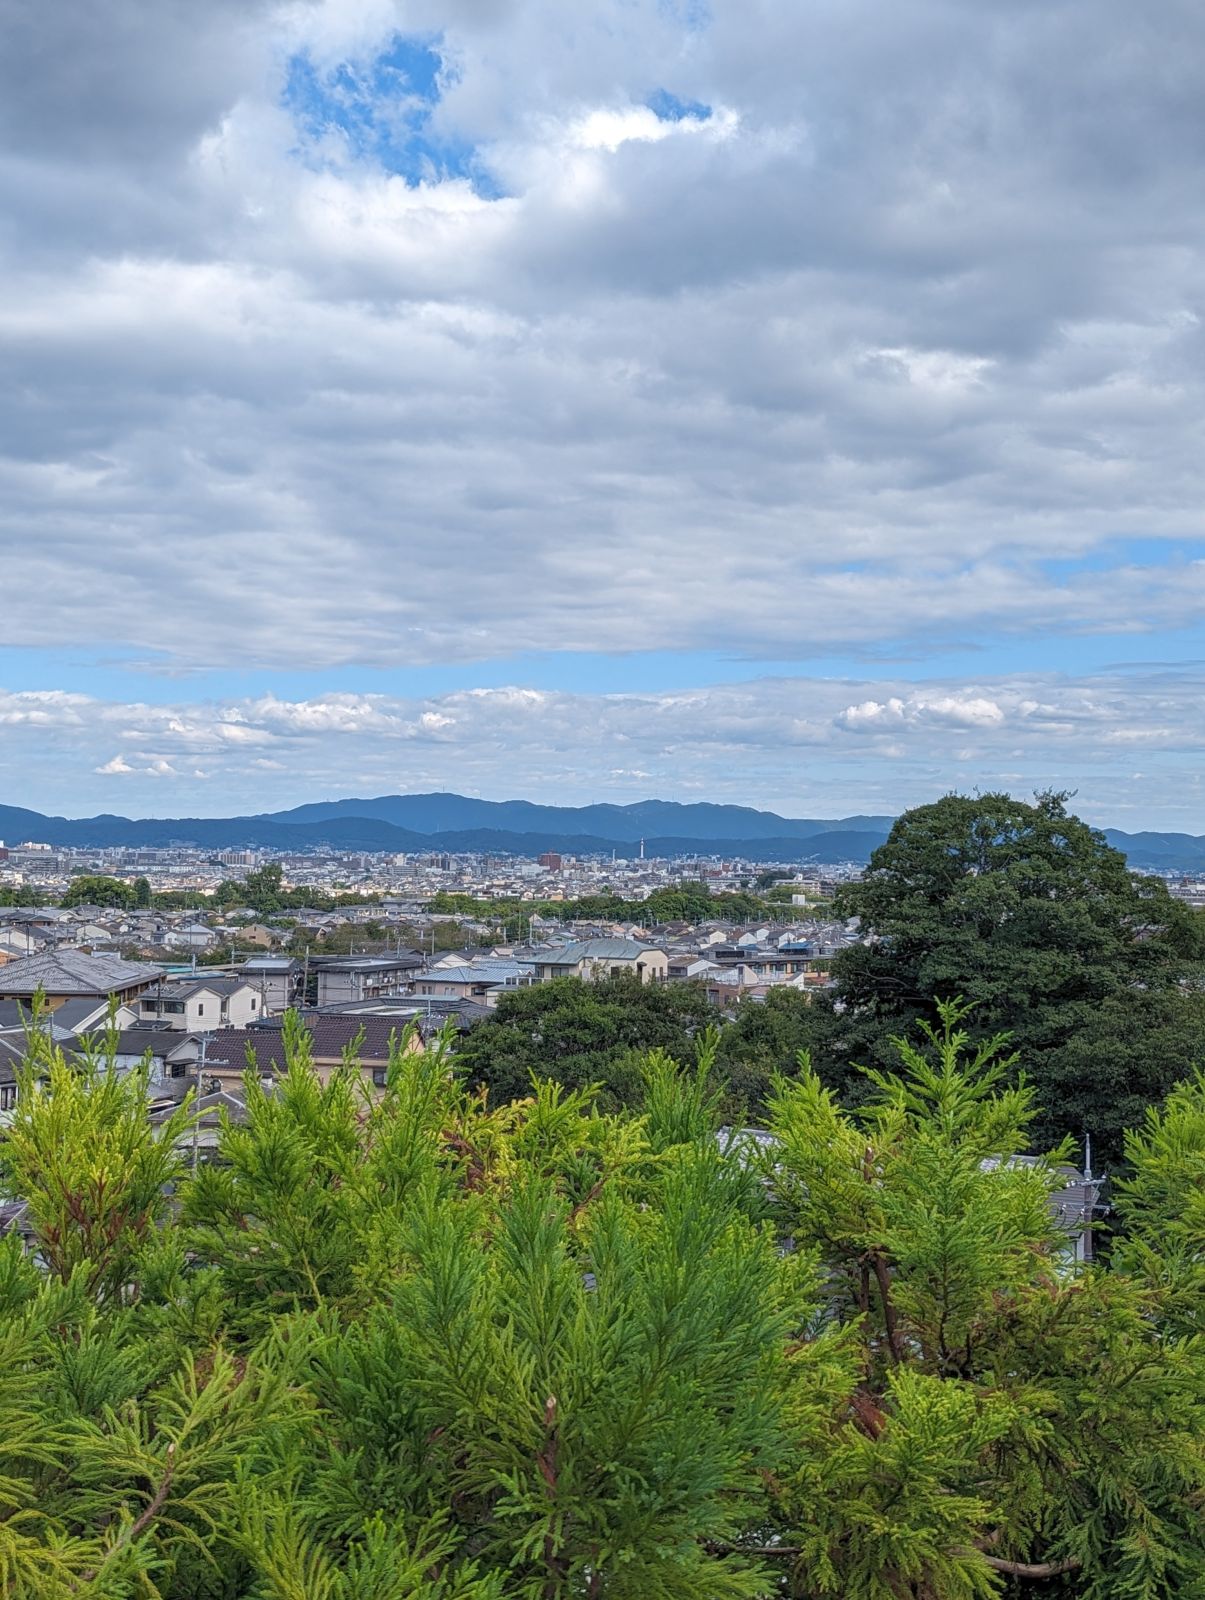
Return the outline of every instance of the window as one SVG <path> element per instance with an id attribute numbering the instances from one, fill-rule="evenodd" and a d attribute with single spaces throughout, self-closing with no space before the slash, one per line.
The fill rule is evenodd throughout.
<path id="1" fill-rule="evenodd" d="M 9 1111 L 15 1108 L 17 1097 L 17 1088 L 15 1084 L 0 1085 L 0 1112 Z"/>
<path id="2" fill-rule="evenodd" d="M 197 1013 L 199 1017 L 204 1015 L 204 1003 L 199 1001 Z"/>
<path id="3" fill-rule="evenodd" d="M 374 1067 L 372 1073 L 372 1078 L 374 1086 L 382 1088 L 387 1087 L 387 1079 L 388 1071 L 387 1067 Z"/>
<path id="4" fill-rule="evenodd" d="M 152 999 L 143 999 L 141 1002 L 141 1008 L 143 1012 L 152 1013 L 156 1010 L 156 1001 Z"/>

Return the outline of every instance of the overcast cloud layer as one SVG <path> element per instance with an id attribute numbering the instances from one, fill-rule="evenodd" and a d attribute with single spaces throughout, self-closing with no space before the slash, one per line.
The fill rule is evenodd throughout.
<path id="1" fill-rule="evenodd" d="M 219 812 L 359 791 L 439 786 L 550 799 L 716 796 L 808 814 L 892 809 L 951 787 L 1068 784 L 1094 819 L 1205 829 L 1195 767 L 1205 736 L 1196 658 L 1205 657 L 1205 339 L 1205 12 L 1184 0 L 1140 11 L 1117 0 L 712 0 L 355 0 L 279 5 L 253 0 L 10 0 L 0 15 L 0 632 L 12 683 L 37 683 L 0 697 L 0 800 L 64 810 Z M 512 657 L 589 651 L 589 676 L 567 655 L 564 682 L 471 692 Z M 607 662 L 649 652 L 648 684 L 620 696 Z M 125 691 L 97 693 L 88 660 L 124 661 Z M 1107 670 L 1134 634 L 1164 667 Z M 715 658 L 686 692 L 665 654 Z M 767 665 L 767 678 L 724 683 L 724 658 Z M 214 674 L 245 674 L 238 694 L 216 693 Z"/>

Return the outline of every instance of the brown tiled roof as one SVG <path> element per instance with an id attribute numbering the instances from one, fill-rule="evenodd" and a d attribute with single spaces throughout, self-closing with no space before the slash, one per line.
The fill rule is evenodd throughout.
<path id="1" fill-rule="evenodd" d="M 305 1018 L 305 1025 L 311 1036 L 313 1057 L 317 1060 L 337 1060 L 362 1031 L 363 1041 L 358 1050 L 358 1059 L 367 1065 L 384 1064 L 389 1060 L 390 1038 L 400 1040 L 407 1024 L 401 1018 L 369 1015 L 321 1015 Z M 247 1045 L 253 1050 L 257 1068 L 262 1073 L 285 1071 L 284 1033 L 278 1028 L 255 1027 L 243 1029 L 221 1029 L 210 1036 L 204 1061 L 208 1068 L 224 1068 L 241 1071 L 248 1065 Z"/>

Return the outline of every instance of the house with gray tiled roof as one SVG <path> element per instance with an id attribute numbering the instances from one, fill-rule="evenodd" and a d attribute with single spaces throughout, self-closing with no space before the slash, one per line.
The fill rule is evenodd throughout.
<path id="1" fill-rule="evenodd" d="M 418 975 L 414 984 L 414 996 L 474 1000 L 489 1006 L 495 1005 L 499 994 L 530 985 L 536 980 L 531 963 L 519 963 L 508 959 L 474 960 L 458 965 L 436 967 Z"/>
<path id="2" fill-rule="evenodd" d="M 536 974 L 540 981 L 567 976 L 591 980 L 629 974 L 643 981 L 666 981 L 668 974 L 668 958 L 664 950 L 624 938 L 596 938 L 579 941 L 559 948 L 540 951 L 536 959 Z"/>
<path id="3" fill-rule="evenodd" d="M 258 988 L 245 978 L 197 974 L 193 976 L 169 979 L 140 996 L 135 1005 L 141 1022 L 153 1021 L 180 1030 L 192 1032 L 210 1031 L 223 1027 L 241 1027 L 258 1020 L 262 1012 L 262 999 Z"/>
<path id="4" fill-rule="evenodd" d="M 0 999 L 18 999 L 29 1003 L 40 990 L 44 994 L 46 1006 L 53 1010 L 69 999 L 92 998 L 102 1001 L 113 995 L 120 1002 L 129 1002 L 165 977 L 164 969 L 149 964 L 132 962 L 113 955 L 90 955 L 74 949 L 55 949 L 12 961 L 0 967 Z"/>

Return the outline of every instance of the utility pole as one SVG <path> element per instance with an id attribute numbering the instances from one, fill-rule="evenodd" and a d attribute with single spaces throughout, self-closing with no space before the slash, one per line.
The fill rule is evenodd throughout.
<path id="1" fill-rule="evenodd" d="M 196 1070 L 196 1098 L 198 1107 L 202 1094 L 202 1082 L 207 1054 L 208 1034 L 202 1034 Z M 195 1105 L 192 1133 L 191 1169 L 194 1175 L 197 1171 L 199 1151 L 199 1120 L 196 1114 L 197 1107 Z"/>

